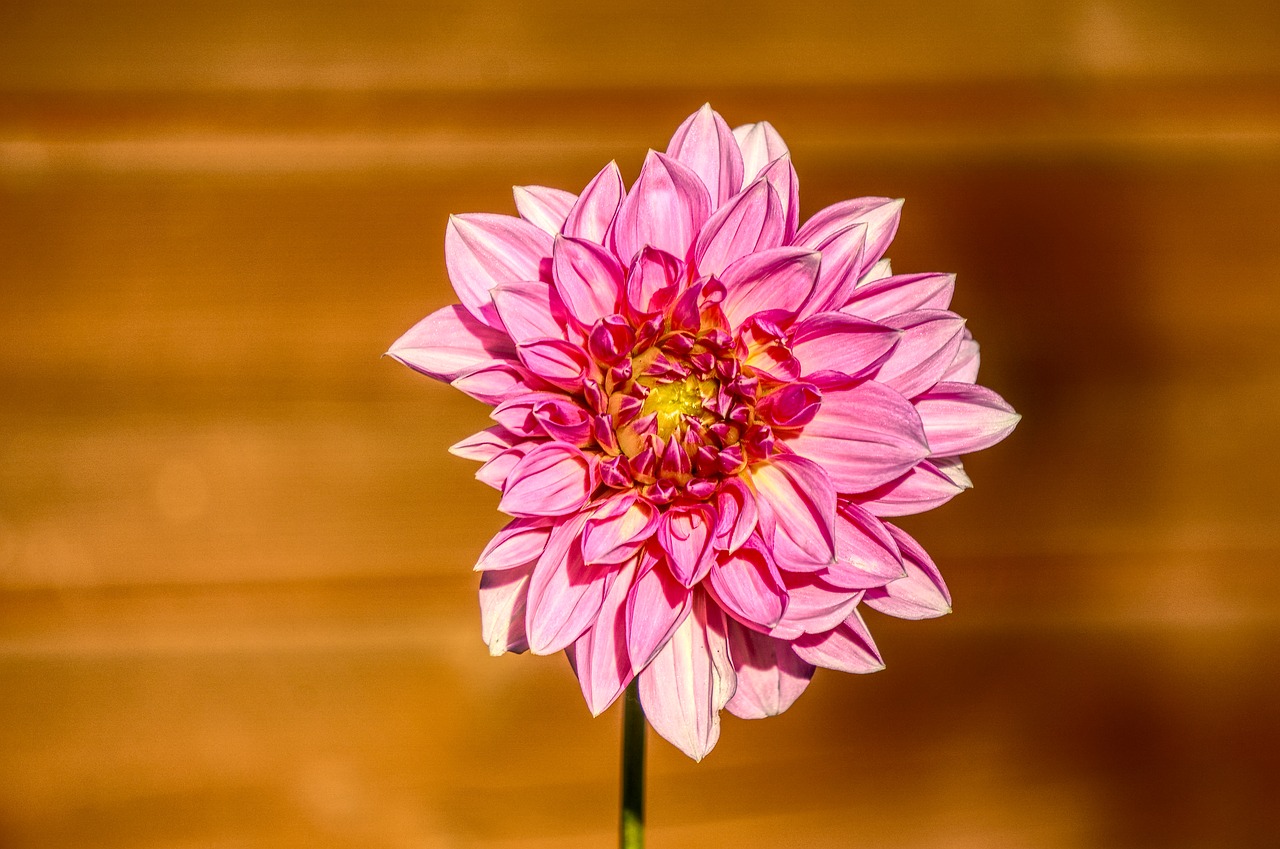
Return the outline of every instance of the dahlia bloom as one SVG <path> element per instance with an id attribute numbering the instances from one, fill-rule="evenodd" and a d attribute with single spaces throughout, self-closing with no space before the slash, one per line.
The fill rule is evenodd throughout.
<path id="1" fill-rule="evenodd" d="M 514 518 L 479 555 L 483 636 L 492 652 L 566 653 L 593 715 L 605 710 L 637 675 L 644 712 L 657 732 L 696 760 L 716 745 L 722 708 L 747 719 L 779 714 L 796 701 L 818 667 L 864 674 L 884 667 L 860 608 L 916 620 L 950 612 L 950 596 L 935 566 L 917 542 L 884 519 L 929 510 L 971 486 L 958 455 L 988 447 L 1008 435 L 1020 418 L 996 393 L 977 385 L 978 348 L 961 317 L 948 310 L 955 276 L 935 273 L 894 275 L 884 256 L 898 225 L 902 201 L 863 197 L 829 206 L 799 225 L 798 182 L 786 145 L 768 122 L 731 128 L 707 105 L 682 123 L 664 153 L 650 151 L 630 192 L 611 162 L 577 195 L 546 187 L 516 187 L 517 216 L 472 214 L 451 217 L 445 237 L 447 271 L 461 303 L 436 311 L 407 332 L 388 352 L 399 361 L 492 406 L 493 425 L 452 447 L 453 454 L 482 463 L 476 477 L 501 491 L 500 510 Z"/>

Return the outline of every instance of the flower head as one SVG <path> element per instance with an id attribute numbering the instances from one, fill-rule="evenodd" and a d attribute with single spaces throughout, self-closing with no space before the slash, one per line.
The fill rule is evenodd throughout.
<path id="1" fill-rule="evenodd" d="M 697 760 L 716 745 L 721 708 L 748 719 L 781 713 L 803 692 L 817 667 L 871 673 L 884 665 L 860 614 L 862 605 L 904 619 L 948 613 L 951 599 L 933 562 L 913 539 L 883 519 L 937 507 L 970 486 L 958 456 L 1000 442 L 1019 421 L 1011 406 L 976 382 L 979 351 L 962 318 L 948 310 L 955 277 L 947 274 L 893 275 L 884 256 L 898 225 L 902 201 L 864 197 L 829 206 L 799 226 L 798 181 L 786 145 L 768 122 L 731 129 L 708 105 L 682 123 L 664 153 L 650 151 L 630 192 L 611 162 L 578 195 L 538 186 L 515 189 L 518 217 L 490 214 L 455 215 L 446 229 L 446 264 L 460 302 L 426 317 L 391 347 L 391 356 L 492 406 L 494 425 L 452 447 L 453 453 L 482 463 L 476 477 L 501 491 L 500 510 L 514 517 L 480 555 L 483 632 L 491 652 L 567 653 L 592 713 L 603 712 L 638 675 L 642 704 L 656 731 Z"/>

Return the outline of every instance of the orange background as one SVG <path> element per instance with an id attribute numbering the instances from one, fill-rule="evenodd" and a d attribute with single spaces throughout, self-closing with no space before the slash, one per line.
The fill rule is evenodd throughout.
<path id="1" fill-rule="evenodd" d="M 1276 494 L 1280 391 L 1280 6 L 1269 2 L 738 3 L 718 10 L 684 3 L 116 2 L 63 1 L 0 6 L 0 847 L 106 847 L 608 847 L 615 827 L 618 711 L 591 720 L 563 658 L 488 658 L 480 640 L 471 563 L 501 521 L 494 494 L 444 448 L 487 423 L 483 406 L 377 356 L 416 319 L 454 299 L 442 269 L 442 232 L 449 212 L 513 210 L 509 186 L 532 182 L 576 190 L 613 157 L 629 179 L 686 115 L 708 99 L 734 124 L 768 118 L 790 142 L 802 183 L 802 215 L 856 194 L 908 198 L 893 255 L 898 271 L 958 271 L 957 305 L 984 346 L 984 379 L 1026 415 L 1010 440 L 969 462 L 978 489 L 907 524 L 937 558 L 956 598 L 953 616 L 918 624 L 868 614 L 889 668 L 866 678 L 822 672 L 790 713 L 759 723 L 726 718 L 720 747 L 700 766 L 651 737 L 651 847 L 1270 847 L 1280 845 L 1280 540 Z"/>

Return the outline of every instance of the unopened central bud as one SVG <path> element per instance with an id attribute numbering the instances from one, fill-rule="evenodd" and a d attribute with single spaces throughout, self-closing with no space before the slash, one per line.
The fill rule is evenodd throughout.
<path id="1" fill-rule="evenodd" d="M 715 391 L 715 382 L 711 380 L 699 380 L 692 376 L 679 381 L 674 381 L 651 386 L 643 404 L 642 413 L 656 413 L 659 435 L 665 440 L 682 425 L 684 416 L 702 417 L 704 413 L 704 400 Z"/>

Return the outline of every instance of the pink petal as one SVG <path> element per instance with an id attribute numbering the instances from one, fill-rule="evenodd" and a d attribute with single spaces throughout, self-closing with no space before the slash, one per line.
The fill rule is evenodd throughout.
<path id="1" fill-rule="evenodd" d="M 769 634 L 780 639 L 793 639 L 804 633 L 821 633 L 835 628 L 851 614 L 863 598 L 865 591 L 857 591 L 836 587 L 815 573 L 782 573 L 788 592 L 788 605 L 783 617 Z"/>
<path id="2" fill-rule="evenodd" d="M 799 658 L 787 641 L 776 639 L 731 621 L 727 623 L 730 652 L 737 678 L 736 693 L 725 706 L 729 712 L 742 719 L 757 719 L 780 714 L 789 708 L 806 688 L 813 675 L 815 667 Z"/>
<path id="3" fill-rule="evenodd" d="M 645 500 L 639 499 L 631 492 L 612 497 L 595 511 L 587 521 L 583 537 L 583 556 L 588 563 L 619 563 L 631 557 L 654 534 L 660 519 L 659 511 Z"/>
<path id="4" fill-rule="evenodd" d="M 802 635 L 793 644 L 794 651 L 801 659 L 819 667 L 857 674 L 876 672 L 885 667 L 874 641 L 856 609 L 847 619 L 834 629 L 825 633 Z"/>
<path id="5" fill-rule="evenodd" d="M 787 592 L 777 568 L 761 548 L 744 547 L 732 554 L 722 555 L 709 573 L 710 591 L 721 607 L 740 621 L 768 630 L 774 627 L 782 617 L 787 603 Z"/>
<path id="6" fill-rule="evenodd" d="M 894 390 L 872 381 L 868 381 L 849 388 L 824 390 L 823 404 L 817 415 L 799 436 L 785 443 L 795 452 L 818 463 L 832 479 L 839 493 L 861 493 L 897 478 L 928 455 L 929 448 L 919 416 L 910 403 Z"/>
<path id="7" fill-rule="evenodd" d="M 475 567 L 475 571 L 500 571 L 530 565 L 541 556 L 546 547 L 552 526 L 551 519 L 518 518 L 507 524 L 488 544 L 481 554 Z"/>
<path id="8" fill-rule="evenodd" d="M 784 244 L 794 244 L 794 238 L 797 231 L 799 214 L 799 180 L 789 155 L 785 155 L 776 160 L 761 172 L 760 179 L 767 180 L 781 201 L 784 224 Z"/>
<path id="9" fill-rule="evenodd" d="M 645 316 L 658 312 L 664 304 L 655 298 L 673 288 L 684 279 L 685 264 L 668 253 L 650 247 L 643 249 L 633 262 L 626 283 L 626 297 L 632 316 Z"/>
<path id="10" fill-rule="evenodd" d="M 442 308 L 421 320 L 392 344 L 387 354 L 402 363 L 435 379 L 449 382 L 466 372 L 498 362 L 510 362 L 514 354 L 514 347 L 507 335 L 480 322 L 457 304 Z"/>
<path id="11" fill-rule="evenodd" d="M 652 246 L 682 259 L 686 258 L 700 229 L 710 215 L 711 204 L 706 188 L 696 174 L 686 166 L 662 154 L 650 151 L 637 181 L 619 209 L 613 229 L 614 248 L 618 257 L 629 264 L 639 251 L 646 246 Z"/>
<path id="12" fill-rule="evenodd" d="M 569 212 L 563 226 L 563 233 L 568 236 L 590 240 L 599 244 L 604 244 L 625 194 L 622 176 L 615 162 L 611 162 L 592 179 Z"/>
<path id="13" fill-rule="evenodd" d="M 733 129 L 733 134 L 742 152 L 745 181 L 751 181 L 771 163 L 788 153 L 787 145 L 771 124 L 767 121 L 743 125 Z"/>
<path id="14" fill-rule="evenodd" d="M 702 579 L 711 567 L 714 556 L 712 541 L 715 520 L 710 508 L 705 505 L 696 505 L 671 507 L 663 513 L 657 528 L 656 539 L 668 556 L 668 563 L 672 573 L 683 585 L 691 587 Z M 676 451 L 684 452 L 677 446 Z"/>
<path id="15" fill-rule="evenodd" d="M 837 233 L 855 224 L 866 224 L 868 229 L 861 270 L 855 275 L 855 279 L 859 278 L 881 258 L 891 242 L 897 230 L 903 201 L 884 198 L 867 197 L 843 201 L 822 210 L 809 219 L 796 235 L 794 244 L 817 248 Z"/>
<path id="16" fill-rule="evenodd" d="M 642 669 L 648 665 L 684 620 L 691 608 L 692 591 L 671 578 L 667 570 L 658 568 L 659 561 L 652 557 L 642 557 L 638 574 L 628 597 L 626 615 L 628 656 L 634 669 Z"/>
<path id="17" fill-rule="evenodd" d="M 809 560 L 816 564 L 830 563 L 834 557 L 834 530 L 836 495 L 830 478 L 818 464 L 798 456 L 786 454 L 776 454 L 766 462 L 751 469 L 752 484 L 761 503 L 768 506 L 776 521 L 778 532 L 786 535 Z"/>
<path id="18" fill-rule="evenodd" d="M 570 210 L 577 200 L 577 196 L 569 192 L 558 189 L 539 186 L 515 186 L 513 190 L 516 206 L 520 217 L 542 230 L 552 235 L 559 233 Z"/>
<path id="19" fill-rule="evenodd" d="M 859 501 L 866 510 L 875 516 L 884 517 L 911 515 L 927 511 L 941 505 L 971 486 L 958 483 L 940 470 L 935 461 L 926 461 L 919 463 L 903 476 L 869 491 L 860 497 Z"/>
<path id="20" fill-rule="evenodd" d="M 694 255 L 699 274 L 718 276 L 733 262 L 747 255 L 782 245 L 784 221 L 782 208 L 777 195 L 765 180 L 758 180 L 715 212 L 702 227 L 695 244 Z"/>
<path id="21" fill-rule="evenodd" d="M 475 473 L 476 479 L 492 487 L 500 490 L 505 488 L 507 479 L 523 457 L 530 451 L 530 443 L 524 443 L 502 452 L 486 462 Z"/>
<path id="22" fill-rule="evenodd" d="M 917 310 L 945 310 L 949 306 L 954 289 L 955 275 L 931 273 L 886 277 L 856 288 L 845 304 L 836 304 L 844 312 L 875 320 L 882 320 L 890 316 Z"/>
<path id="23" fill-rule="evenodd" d="M 715 545 L 718 549 L 732 552 L 744 545 L 757 526 L 758 510 L 754 495 L 740 478 L 732 477 L 723 482 L 717 495 L 717 521 L 714 540 Z"/>
<path id="24" fill-rule="evenodd" d="M 917 542 L 904 532 L 891 525 L 887 525 L 902 553 L 907 575 L 884 586 L 866 593 L 865 601 L 868 606 L 882 613 L 904 619 L 918 620 L 938 617 L 951 612 L 951 597 L 939 571 L 929 556 Z"/>
<path id="25" fill-rule="evenodd" d="M 445 245 L 446 265 L 450 279 L 459 298 L 468 311 L 483 323 L 496 326 L 496 317 L 488 292 L 497 285 L 540 279 L 543 260 L 550 256 L 551 238 L 546 232 L 523 220 L 509 216 L 484 213 L 451 216 L 446 230 Z"/>
<path id="26" fill-rule="evenodd" d="M 706 187 L 714 209 L 738 193 L 743 184 L 743 158 L 736 139 L 720 115 L 707 104 L 685 120 L 674 134 L 667 148 L 667 154 L 691 169 Z"/>
<path id="27" fill-rule="evenodd" d="M 560 651 L 578 639 L 596 618 L 610 584 L 619 570 L 615 567 L 603 567 L 585 564 L 581 557 L 580 536 L 583 525 L 583 517 L 577 516 L 554 527 L 543 554 L 534 568 L 530 583 L 527 606 L 526 627 L 530 649 L 534 654 L 545 655 Z"/>
<path id="28" fill-rule="evenodd" d="M 957 455 L 979 450 L 998 443 L 1013 431 L 1021 417 L 999 395 L 987 388 L 971 384 L 941 382 L 913 401 L 921 418 L 932 454 L 942 456 Z"/>
<path id="29" fill-rule="evenodd" d="M 566 338 L 563 320 L 565 310 L 553 286 L 543 281 L 532 280 L 512 282 L 495 287 L 491 293 L 493 304 L 509 335 L 516 344 L 544 338 Z"/>
<path id="30" fill-rule="evenodd" d="M 836 558 L 825 577 L 831 584 L 850 589 L 867 589 L 881 586 L 902 576 L 904 568 L 900 552 L 886 525 L 865 510 L 855 505 L 846 503 L 838 507 L 836 522 Z"/>
<path id="31" fill-rule="evenodd" d="M 822 256 L 816 252 L 794 247 L 779 247 L 746 256 L 731 264 L 720 278 L 727 292 L 721 306 L 731 326 L 736 328 L 752 315 L 765 310 L 795 311 L 809 295 L 817 278 Z"/>
<path id="32" fill-rule="evenodd" d="M 529 649 L 525 629 L 526 608 L 528 589 L 534 564 L 521 567 L 502 571 L 486 572 L 482 575 L 479 592 L 482 626 L 482 637 L 494 657 L 507 652 L 521 653 Z"/>
<path id="33" fill-rule="evenodd" d="M 473 398 L 490 405 L 496 405 L 528 392 L 531 379 L 530 375 L 518 366 L 506 363 L 500 363 L 468 371 L 451 382 L 451 386 Z"/>
<path id="34" fill-rule="evenodd" d="M 920 310 L 893 316 L 885 320 L 885 324 L 903 331 L 898 344 L 876 372 L 875 381 L 889 386 L 907 398 L 912 398 L 930 388 L 939 381 L 958 351 L 963 338 L 965 320 L 952 312 L 939 310 Z"/>
<path id="35" fill-rule="evenodd" d="M 837 232 L 816 248 L 822 253 L 822 262 L 818 281 L 810 298 L 801 311 L 801 315 L 811 315 L 837 309 L 849 299 L 866 267 L 863 261 L 866 247 L 867 225 L 859 222 Z"/>
<path id="36" fill-rule="evenodd" d="M 581 346 L 561 339 L 541 339 L 520 344 L 517 348 L 517 353 L 524 366 L 536 376 L 556 387 L 572 392 L 580 390 L 588 377 L 596 377 L 594 362 Z"/>
<path id="37" fill-rule="evenodd" d="M 530 451 L 517 463 L 508 476 L 499 509 L 513 516 L 559 516 L 571 513 L 584 505 L 597 485 L 595 465 L 593 460 L 576 447 L 561 443 L 547 443 L 536 447 Z"/>
<path id="38" fill-rule="evenodd" d="M 622 566 L 608 590 L 594 622 L 566 651 L 592 716 L 598 716 L 614 702 L 634 677 L 626 648 L 626 603 L 636 571 L 635 559 Z"/>
<path id="39" fill-rule="evenodd" d="M 556 392 L 542 391 L 531 391 L 502 403 L 490 412 L 490 417 L 517 437 L 538 439 L 547 435 L 542 419 L 534 414 L 535 408 L 545 404 L 558 405 L 570 405 L 576 409 L 581 409 L 575 400 L 567 396 Z"/>
<path id="40" fill-rule="evenodd" d="M 719 712 L 731 698 L 736 686 L 736 678 L 729 656 L 724 614 L 698 592 L 694 597 L 693 610 L 654 659 L 640 674 L 640 698 L 647 718 L 656 732 L 696 761 L 700 761 L 716 744 L 719 734 Z"/>
<path id="41" fill-rule="evenodd" d="M 955 358 L 942 377 L 942 381 L 962 383 L 973 383 L 977 380 L 980 362 L 979 346 L 967 329 Z"/>
<path id="42" fill-rule="evenodd" d="M 566 308 L 583 326 L 589 328 L 602 318 L 616 313 L 622 291 L 623 269 L 611 253 L 593 242 L 558 236 L 555 240 L 553 250 L 553 273 L 555 285 Z"/>
<path id="43" fill-rule="evenodd" d="M 811 375 L 821 371 L 834 371 L 852 375 L 860 374 L 889 356 L 898 344 L 903 332 L 895 328 L 838 312 L 829 312 L 805 318 L 794 328 L 791 344 L 792 351 L 803 367 L 803 374 Z"/>
<path id="44" fill-rule="evenodd" d="M 449 453 L 460 458 L 480 462 L 487 462 L 514 445 L 517 437 L 502 426 L 496 424 L 456 443 L 448 449 Z"/>
<path id="45" fill-rule="evenodd" d="M 757 404 L 756 411 L 759 418 L 775 428 L 800 428 L 812 421 L 820 408 L 822 395 L 815 385 L 808 383 L 793 383 L 782 387 L 768 395 Z"/>

